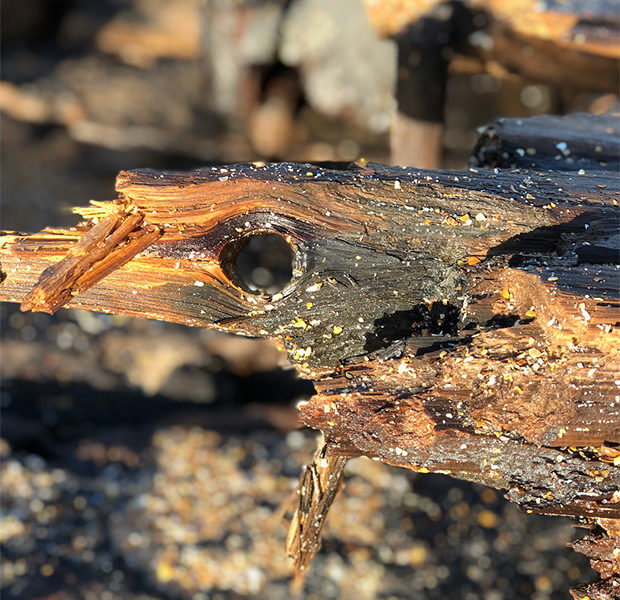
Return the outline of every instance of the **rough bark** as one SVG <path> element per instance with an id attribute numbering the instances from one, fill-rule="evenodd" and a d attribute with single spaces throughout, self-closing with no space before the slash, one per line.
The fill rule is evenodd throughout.
<path id="1" fill-rule="evenodd" d="M 323 431 L 330 454 L 324 456 L 326 473 L 310 469 L 305 476 L 320 491 L 313 497 L 325 502 L 324 480 L 337 480 L 343 464 L 333 457 L 365 455 L 421 472 L 438 472 L 508 490 L 507 497 L 529 512 L 578 516 L 609 529 L 620 517 L 620 405 L 618 399 L 618 268 L 610 240 L 617 232 L 618 175 L 605 169 L 576 173 L 513 170 L 421 171 L 364 164 L 337 171 L 309 165 L 254 163 L 202 169 L 190 173 L 122 172 L 117 179 L 118 199 L 78 210 L 85 220 L 70 230 L 46 230 L 34 235 L 7 234 L 2 240 L 0 299 L 22 303 L 24 309 L 55 311 L 60 305 L 155 318 L 270 338 L 285 349 L 301 373 L 315 382 L 317 393 L 300 411 L 302 422 Z M 253 293 L 235 269 L 235 257 L 249 236 L 272 231 L 284 237 L 295 251 L 293 278 L 282 291 L 270 296 Z M 605 554 L 595 558 L 607 583 L 618 579 L 614 561 Z M 297 538 L 296 549 L 314 547 L 311 538 Z M 297 522 L 312 512 L 300 503 Z M 297 551 L 295 558 L 302 567 L 308 560 Z M 607 249 L 593 256 L 591 247 Z"/>

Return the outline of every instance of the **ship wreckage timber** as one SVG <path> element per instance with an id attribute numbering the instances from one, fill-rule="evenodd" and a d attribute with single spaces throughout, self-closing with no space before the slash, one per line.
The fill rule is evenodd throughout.
<path id="1" fill-rule="evenodd" d="M 323 432 L 324 442 L 302 476 L 288 546 L 296 567 L 303 572 L 319 545 L 320 529 L 338 489 L 347 457 L 363 455 L 421 472 L 439 472 L 506 490 L 506 497 L 528 512 L 577 517 L 592 528 L 588 536 L 572 545 L 589 556 L 603 579 L 572 594 L 576 597 L 614 597 L 620 582 L 620 402 L 618 395 L 618 252 L 614 245 L 620 189 L 617 174 L 600 166 L 569 172 L 514 170 L 423 171 L 358 164 L 341 171 L 308 165 L 253 163 L 201 169 L 188 173 L 162 173 L 148 170 L 121 172 L 117 179 L 118 199 L 75 210 L 84 218 L 76 227 L 30 234 L 5 233 L 0 246 L 2 300 L 21 303 L 22 309 L 53 312 L 62 306 L 154 318 L 268 338 L 284 348 L 302 375 L 313 380 L 317 394 L 299 410 L 302 422 Z M 235 269 L 236 257 L 250 236 L 267 232 L 282 235 L 294 252 L 292 280 L 278 293 L 268 296 L 253 291 Z"/>

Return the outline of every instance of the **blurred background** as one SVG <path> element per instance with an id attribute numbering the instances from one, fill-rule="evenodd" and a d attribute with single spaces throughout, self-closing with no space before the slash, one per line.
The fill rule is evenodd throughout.
<path id="1" fill-rule="evenodd" d="M 1 311 L 2 511 L 0 518 L 2 593 L 5 598 L 194 599 L 289 598 L 292 572 L 284 551 L 286 502 L 314 448 L 316 432 L 299 429 L 295 404 L 312 396 L 313 384 L 298 379 L 284 357 L 267 342 L 145 320 L 65 310 L 53 316 L 20 313 L 16 306 L 4 304 Z M 1 5 L 2 67 L 0 86 L 2 228 L 27 231 L 76 223 L 69 207 L 114 197 L 114 179 L 118 170 L 145 167 L 174 170 L 246 160 L 355 161 L 394 162 L 395 114 L 404 110 L 394 91 L 402 77 L 402 31 L 442 3 L 431 0 L 410 2 L 412 13 L 402 19 L 396 2 L 305 0 L 272 1 L 194 0 L 3 0 Z M 586 559 L 564 546 L 578 534 L 567 520 L 521 514 L 495 491 L 436 475 L 419 475 L 364 459 L 350 460 L 343 490 L 328 519 L 322 551 L 315 558 L 301 593 L 303 598 L 460 598 L 464 599 L 567 598 L 570 585 L 595 579 Z M 449 36 L 439 43 L 446 69 L 443 113 L 429 122 L 440 127 L 440 148 L 432 158 L 445 168 L 466 168 L 479 128 L 499 117 L 580 111 L 605 112 L 617 105 L 613 81 L 569 86 L 519 74 L 499 63 L 448 48 Z M 468 42 L 484 46 L 493 14 L 478 22 Z M 376 3 L 399 25 L 377 18 Z M 264 256 L 259 253 L 255 266 L 265 278 Z M 611 33 L 597 21 L 601 40 Z M 613 8 L 613 2 L 583 3 Z"/>

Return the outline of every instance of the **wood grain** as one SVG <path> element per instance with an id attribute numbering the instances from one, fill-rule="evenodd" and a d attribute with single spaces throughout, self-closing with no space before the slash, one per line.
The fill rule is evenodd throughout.
<path id="1" fill-rule="evenodd" d="M 415 471 L 444 473 L 500 488 L 526 511 L 612 520 L 620 518 L 620 405 L 618 401 L 618 271 L 612 242 L 617 229 L 618 175 L 603 169 L 585 173 L 511 170 L 422 171 L 363 164 L 342 171 L 289 163 L 266 165 L 259 163 L 200 169 L 190 173 L 122 172 L 117 180 L 118 199 L 79 210 L 84 220 L 73 229 L 4 235 L 0 248 L 2 267 L 1 300 L 25 303 L 21 307 L 56 310 L 60 305 L 162 319 L 268 338 L 284 348 L 302 375 L 314 380 L 317 393 L 299 412 L 303 423 L 322 431 L 332 456 L 371 456 Z M 293 277 L 281 292 L 269 296 L 252 292 L 234 269 L 235 251 L 248 236 L 271 231 L 284 237 L 295 252 Z M 317 548 L 318 541 L 297 534 L 295 548 Z M 608 248 L 602 260 L 589 262 L 591 247 Z M 298 552 L 296 562 L 305 566 L 311 554 Z M 307 496 L 304 513 L 317 509 Z M 132 246 L 136 239 L 148 239 L 149 245 Z M 50 290 L 41 299 L 31 290 Z M 126 249 L 121 259 L 115 258 L 120 246 Z M 324 492 L 313 496 L 324 502 Z"/>

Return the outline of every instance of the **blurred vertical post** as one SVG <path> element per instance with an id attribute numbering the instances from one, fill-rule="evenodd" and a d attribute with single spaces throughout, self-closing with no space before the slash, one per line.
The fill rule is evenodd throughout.
<path id="1" fill-rule="evenodd" d="M 390 135 L 391 162 L 396 165 L 432 169 L 440 168 L 444 128 L 444 111 L 448 71 L 448 60 L 444 51 L 448 37 L 442 30 L 443 23 L 435 21 L 430 23 L 428 19 L 422 19 L 404 30 L 396 36 L 398 52 L 398 65 L 395 89 L 397 109 Z"/>
<path id="2" fill-rule="evenodd" d="M 398 108 L 392 125 L 390 140 L 391 162 L 396 165 L 435 169 L 441 166 L 444 126 L 444 114 L 449 64 L 453 53 L 452 48 L 462 37 L 464 31 L 469 29 L 462 4 L 454 1 L 428 0 L 408 4 L 368 0 L 365 4 L 370 21 L 380 35 L 392 37 L 396 41 L 398 52 L 398 66 L 395 87 L 395 96 Z"/>

